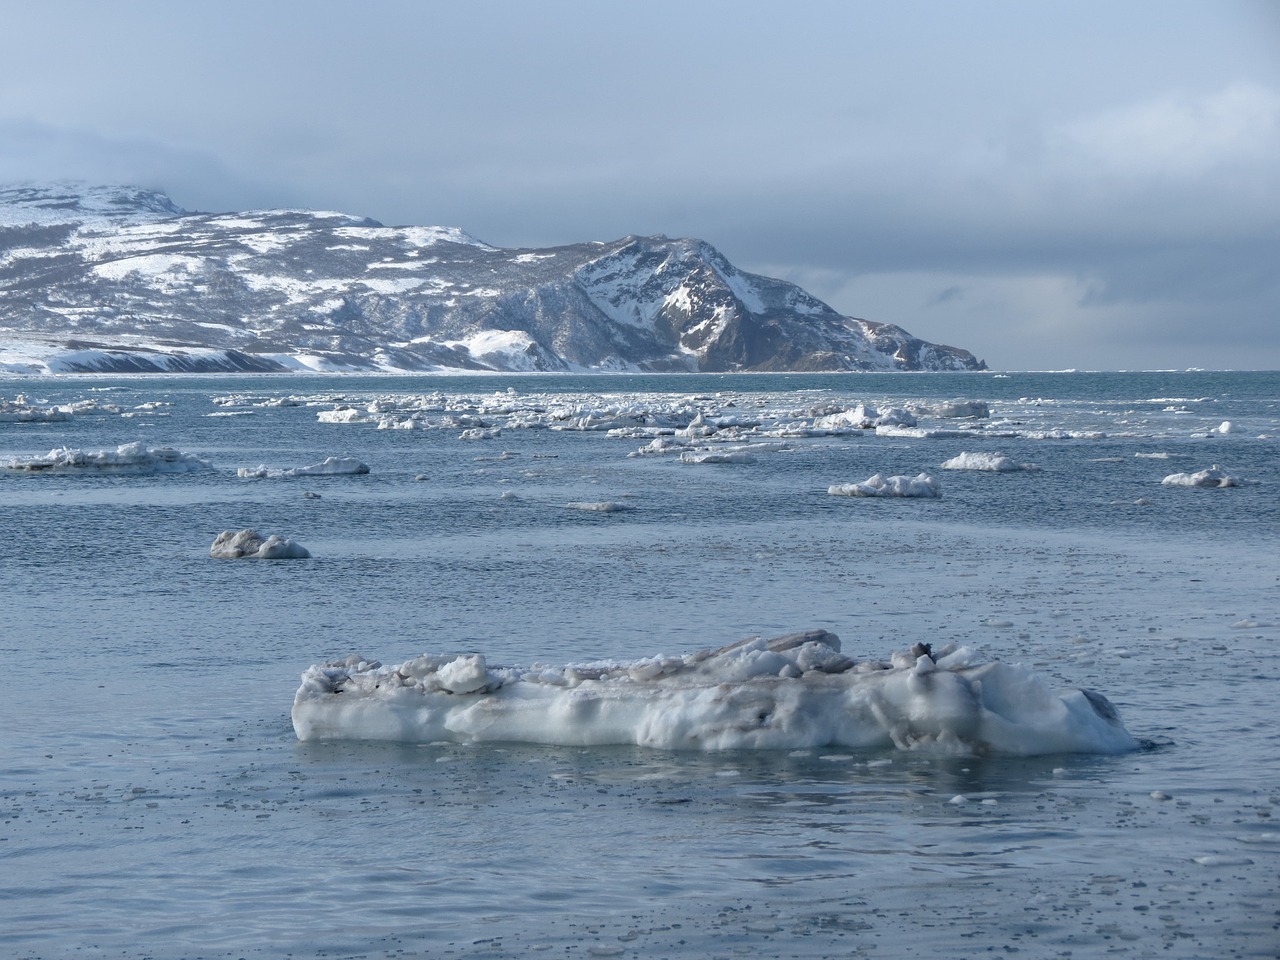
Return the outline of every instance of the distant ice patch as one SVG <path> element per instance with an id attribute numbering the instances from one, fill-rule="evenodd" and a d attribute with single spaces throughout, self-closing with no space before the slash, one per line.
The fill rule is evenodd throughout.
<path id="1" fill-rule="evenodd" d="M 635 508 L 627 504 L 615 501 L 572 501 L 565 504 L 565 509 L 570 509 L 589 512 L 609 513 L 628 512 Z"/>

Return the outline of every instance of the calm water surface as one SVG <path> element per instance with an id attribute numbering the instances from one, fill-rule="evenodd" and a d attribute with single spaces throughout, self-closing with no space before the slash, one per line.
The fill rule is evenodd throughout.
<path id="1" fill-rule="evenodd" d="M 0 758 L 1 955 L 17 957 L 825 957 L 974 956 L 1275 957 L 1280 946 L 1280 743 L 1273 729 L 1280 645 L 1280 442 L 1280 375 L 1182 373 L 723 377 L 63 378 L 0 380 L 0 395 L 53 404 L 95 399 L 115 406 L 58 423 L 0 423 L 0 461 L 65 446 L 98 451 L 136 440 L 200 455 L 217 469 L 201 474 L 50 476 L 0 470 L 0 650 L 11 669 Z M 974 758 L 905 753 L 683 754 L 648 750 L 296 742 L 288 716 L 299 673 L 309 664 L 356 651 L 392 663 L 423 652 L 478 650 L 497 663 L 627 658 L 679 652 L 813 626 L 834 630 L 852 655 L 883 657 L 918 640 L 962 643 L 1107 694 L 1149 749 L 1124 757 Z M 978 438 L 799 437 L 747 464 L 689 466 L 669 457 L 628 457 L 648 441 L 588 432 L 505 428 L 494 440 L 460 441 L 460 427 L 405 431 L 316 420 L 337 403 L 439 395 L 441 407 L 623 407 L 640 397 L 756 414 L 978 398 L 1005 427 Z M 299 539 L 314 555 L 306 562 L 214 562 L 207 551 L 217 532 L 249 526 Z M 940 501 L 831 498 L 828 485 L 926 471 L 942 482 Z M 301 467 L 335 454 L 369 463 L 368 476 L 243 481 L 236 467 Z M 1001 452 L 1040 471 L 1000 475 L 938 469 L 961 450 Z M 1161 477 L 1217 465 L 1255 484 L 1220 491 L 1161 486 Z M 565 509 L 568 502 L 622 502 L 633 509 L 607 514 Z"/>

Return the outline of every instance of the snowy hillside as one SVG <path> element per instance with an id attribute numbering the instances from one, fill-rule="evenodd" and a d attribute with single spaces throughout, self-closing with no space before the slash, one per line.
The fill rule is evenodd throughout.
<path id="1" fill-rule="evenodd" d="M 0 188 L 0 372 L 365 370 L 632 371 L 957 370 L 985 368 L 969 351 L 923 342 L 895 326 L 844 317 L 792 284 L 742 272 L 704 241 L 643 237 L 533 250 L 495 248 L 450 227 L 393 227 L 335 212 L 274 210 L 227 214 L 187 213 L 162 194 L 138 188 L 54 184 Z"/>

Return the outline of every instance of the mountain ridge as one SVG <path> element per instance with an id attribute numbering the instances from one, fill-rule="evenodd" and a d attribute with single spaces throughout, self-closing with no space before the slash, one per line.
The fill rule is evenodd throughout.
<path id="1" fill-rule="evenodd" d="M 794 284 L 741 271 L 705 240 L 644 235 L 543 248 L 500 248 L 483 243 L 456 227 L 385 226 L 377 221 L 337 212 L 283 209 L 217 214 L 185 211 L 163 193 L 143 188 L 58 183 L 0 187 L 0 372 L 380 371 L 667 372 L 894 370 L 982 370 L 986 365 L 966 350 L 922 341 L 896 326 L 843 316 Z"/>

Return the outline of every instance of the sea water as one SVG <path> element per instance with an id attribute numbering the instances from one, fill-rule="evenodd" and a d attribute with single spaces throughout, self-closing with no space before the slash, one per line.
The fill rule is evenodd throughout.
<path id="1" fill-rule="evenodd" d="M 187 473 L 0 469 L 0 644 L 11 678 L 3 699 L 0 955 L 18 957 L 684 957 L 971 956 L 1274 957 L 1280 944 L 1280 747 L 1274 726 L 1280 638 L 1280 375 L 1191 373 L 613 377 L 80 377 L 0 379 L 2 396 L 75 411 L 63 421 L 0 422 L 0 461 L 28 461 L 60 448 L 97 453 L 135 442 L 207 459 L 210 469 Z M 493 663 L 574 662 L 670 655 L 813 627 L 834 631 L 852 657 L 886 657 L 917 642 L 958 643 L 1109 696 L 1144 749 L 1119 756 L 1000 757 L 903 750 L 680 751 L 487 744 L 299 743 L 288 719 L 293 695 L 307 666 L 355 652 L 393 664 L 425 652 L 479 651 Z M 747 426 L 686 442 L 751 450 L 737 462 L 697 464 L 640 452 L 650 439 L 578 428 L 642 412 L 651 426 L 670 413 Z M 962 397 L 988 403 L 984 421 L 919 416 L 919 436 L 808 430 L 821 415 L 858 406 L 923 408 Z M 213 560 L 216 535 L 249 527 L 298 540 L 310 560 Z M 938 481 L 940 499 L 831 497 L 830 486 L 925 472 Z M 1039 469 L 1004 473 L 942 470 L 959 453 L 997 453 Z M 368 475 L 277 477 L 332 456 L 360 459 Z M 1216 465 L 1242 485 L 1204 490 L 1160 482 Z M 425 429 L 379 429 L 419 411 Z M 353 423 L 320 422 L 322 411 L 355 410 Z"/>

